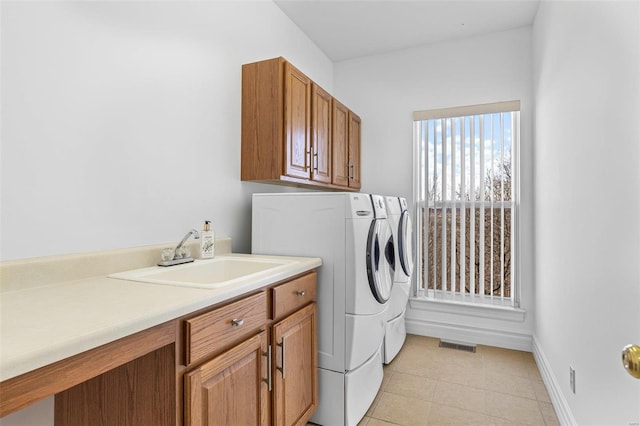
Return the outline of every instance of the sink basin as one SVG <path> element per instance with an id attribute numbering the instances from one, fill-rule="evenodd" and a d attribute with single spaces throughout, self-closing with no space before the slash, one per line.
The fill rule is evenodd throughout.
<path id="1" fill-rule="evenodd" d="M 206 288 L 219 288 L 242 282 L 246 279 L 257 279 L 266 274 L 277 272 L 275 268 L 281 268 L 291 264 L 292 260 L 246 257 L 220 256 L 209 260 L 198 260 L 192 263 L 168 267 L 152 267 L 112 274 L 108 277 L 134 281 L 179 286 Z"/>

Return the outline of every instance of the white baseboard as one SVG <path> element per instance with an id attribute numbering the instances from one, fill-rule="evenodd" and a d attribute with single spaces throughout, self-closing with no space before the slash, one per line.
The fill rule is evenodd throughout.
<path id="1" fill-rule="evenodd" d="M 434 321 L 405 318 L 406 328 L 407 332 L 413 334 L 435 337 L 460 343 L 479 344 L 511 349 L 532 352 L 532 336 L 528 334 L 510 332 L 450 324 Z"/>
<path id="2" fill-rule="evenodd" d="M 534 357 L 540 371 L 542 378 L 555 410 L 559 421 L 561 425 L 577 425 L 575 419 L 563 394 L 556 378 L 540 345 L 535 336 L 533 336 L 532 343 Z"/>

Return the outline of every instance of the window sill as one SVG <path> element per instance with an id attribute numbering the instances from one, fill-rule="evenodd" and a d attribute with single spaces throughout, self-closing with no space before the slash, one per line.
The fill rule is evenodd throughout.
<path id="1" fill-rule="evenodd" d="M 417 311 L 426 311 L 477 317 L 515 322 L 524 322 L 526 312 L 524 309 L 494 304 L 478 303 L 450 300 L 425 298 L 426 297 L 411 297 L 409 301 L 410 308 Z"/>

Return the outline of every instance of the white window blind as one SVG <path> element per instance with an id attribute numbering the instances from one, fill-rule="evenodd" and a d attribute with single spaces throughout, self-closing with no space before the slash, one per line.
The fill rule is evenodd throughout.
<path id="1" fill-rule="evenodd" d="M 519 135 L 519 101 L 482 105 L 414 113 L 416 152 L 416 183 L 418 252 L 420 271 L 418 278 L 418 294 L 433 298 L 516 306 L 517 302 L 514 274 L 516 176 L 515 161 Z"/>

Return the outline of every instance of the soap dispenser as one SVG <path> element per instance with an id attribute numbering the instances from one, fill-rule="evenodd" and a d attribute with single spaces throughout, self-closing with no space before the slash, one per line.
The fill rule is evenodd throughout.
<path id="1" fill-rule="evenodd" d="M 213 230 L 211 228 L 211 221 L 205 221 L 204 224 L 203 229 L 200 235 L 201 249 L 201 259 L 210 259 L 215 257 L 214 234 Z"/>

